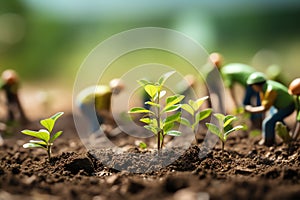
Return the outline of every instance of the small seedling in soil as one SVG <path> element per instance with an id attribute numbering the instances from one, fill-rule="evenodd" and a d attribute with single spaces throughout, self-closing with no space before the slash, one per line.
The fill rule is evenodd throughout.
<path id="1" fill-rule="evenodd" d="M 280 136 L 280 137 L 283 141 L 285 143 L 290 143 L 288 142 L 292 141 L 292 137 L 291 137 L 287 128 L 287 126 L 286 126 L 281 122 L 276 122 L 275 131 L 278 136 Z"/>
<path id="2" fill-rule="evenodd" d="M 45 129 L 40 129 L 39 131 L 25 130 L 21 131 L 23 134 L 35 137 L 36 138 L 40 140 L 31 140 L 27 143 L 22 146 L 25 148 L 42 148 L 46 150 L 48 155 L 48 159 L 50 163 L 51 157 L 51 148 L 53 144 L 53 142 L 62 134 L 62 130 L 57 132 L 51 136 L 51 133 L 57 119 L 65 113 L 61 112 L 58 112 L 49 118 L 41 120 L 40 123 Z"/>
<path id="3" fill-rule="evenodd" d="M 195 139 L 197 143 L 196 132 L 197 134 L 197 129 L 199 122 L 206 118 L 211 114 L 212 110 L 211 108 L 203 109 L 205 110 L 200 111 L 200 108 L 204 101 L 210 97 L 206 96 L 201 98 L 200 98 L 195 101 L 191 100 L 188 101 L 188 104 L 182 104 L 181 108 L 187 112 L 191 115 L 193 119 L 191 122 L 187 119 L 181 116 L 180 123 L 191 128 L 195 136 Z"/>
<path id="4" fill-rule="evenodd" d="M 228 136 L 229 136 L 230 133 L 243 129 L 243 127 L 244 126 L 240 125 L 233 127 L 232 125 L 233 121 L 237 120 L 237 117 L 236 117 L 232 115 L 226 115 L 226 116 L 220 113 L 217 113 L 213 115 L 218 119 L 219 125 L 218 127 L 217 125 L 210 123 L 206 123 L 206 125 L 209 130 L 209 131 L 218 136 L 221 141 L 222 145 L 222 156 L 224 151 L 224 146 Z"/>
<path id="5" fill-rule="evenodd" d="M 161 101 L 164 96 L 166 92 L 163 88 L 165 82 L 171 75 L 175 73 L 175 71 L 170 71 L 172 72 L 168 72 L 161 76 L 157 82 L 153 83 L 146 80 L 138 80 L 139 83 L 150 97 L 150 101 L 144 103 L 153 107 L 148 110 L 148 109 L 140 107 L 135 107 L 130 110 L 129 113 L 139 113 L 146 114 L 139 120 L 147 125 L 143 127 L 151 131 L 155 135 L 157 142 L 157 149 L 160 150 L 164 143 L 164 138 L 166 135 L 175 136 L 181 136 L 181 131 L 173 130 L 175 123 L 179 120 L 181 116 L 181 112 L 176 112 L 173 115 L 174 111 L 176 111 L 181 108 L 181 104 L 179 104 L 184 97 L 184 95 L 175 94 L 175 95 L 167 97 L 165 102 L 165 106 L 161 105 Z M 168 116 L 164 118 L 163 116 Z"/>
<path id="6" fill-rule="evenodd" d="M 147 149 L 147 144 L 143 142 L 140 142 L 139 144 L 139 148 L 143 150 L 146 149 Z"/>

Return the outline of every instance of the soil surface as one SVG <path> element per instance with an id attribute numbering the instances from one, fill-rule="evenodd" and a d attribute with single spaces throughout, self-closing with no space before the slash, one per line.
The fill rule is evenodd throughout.
<path id="1" fill-rule="evenodd" d="M 135 140 L 125 134 L 121 134 L 111 140 L 117 143 L 122 141 L 125 152 L 117 154 L 110 149 L 99 151 L 88 151 L 82 143 L 77 134 L 71 114 L 66 114 L 58 121 L 56 129 L 64 131 L 63 135 L 57 139 L 53 147 L 53 159 L 48 163 L 46 151 L 39 149 L 25 149 L 21 146 L 31 138 L 20 133 L 23 128 L 36 130 L 40 128 L 38 121 L 32 122 L 23 127 L 21 126 L 10 135 L 6 135 L 4 144 L 0 149 L 0 199 L 11 200 L 43 199 L 60 200 L 79 199 L 86 200 L 91 199 L 95 200 L 142 199 L 194 200 L 222 199 L 300 199 L 300 141 L 295 141 L 289 145 L 282 143 L 279 139 L 276 145 L 269 147 L 257 145 L 260 136 L 252 137 L 241 131 L 235 134 L 230 135 L 225 145 L 225 150 L 222 156 L 219 142 L 210 152 L 201 145 L 205 135 L 199 134 L 199 145 L 192 145 L 186 150 L 173 162 L 165 166 L 161 163 L 166 162 L 163 151 L 156 160 L 158 152 L 150 148 L 143 150 L 134 145 Z M 131 173 L 130 171 L 140 172 L 137 166 L 142 166 L 149 170 L 144 173 Z M 180 146 L 165 151 L 169 154 L 181 151 Z M 137 157 L 127 159 L 132 153 L 136 153 Z M 198 155 L 206 151 L 206 156 L 201 158 Z M 127 170 L 116 170 L 117 166 Z M 95 155 L 100 156 L 101 160 L 95 159 Z"/>

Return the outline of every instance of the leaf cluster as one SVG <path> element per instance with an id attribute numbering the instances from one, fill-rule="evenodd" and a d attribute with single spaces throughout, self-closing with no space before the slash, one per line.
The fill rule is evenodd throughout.
<path id="1" fill-rule="evenodd" d="M 189 127 L 193 130 L 194 134 L 196 132 L 197 124 L 198 126 L 199 122 L 206 118 L 211 114 L 212 110 L 211 108 L 203 109 L 205 110 L 200 110 L 201 105 L 205 102 L 204 101 L 208 99 L 210 97 L 206 96 L 201 98 L 200 98 L 195 101 L 191 100 L 189 100 L 187 104 L 182 104 L 181 108 L 187 112 L 193 117 L 193 121 L 191 122 L 187 119 L 183 117 L 181 117 L 181 119 L 180 123 Z"/>
<path id="2" fill-rule="evenodd" d="M 162 89 L 165 82 L 171 75 L 175 73 L 175 71 L 171 71 L 161 76 L 158 81 L 153 83 L 146 80 L 138 80 L 139 84 L 143 87 L 145 91 L 150 97 L 150 101 L 144 103 L 153 107 L 153 109 L 148 109 L 141 107 L 135 107 L 130 110 L 129 113 L 141 113 L 146 114 L 139 120 L 147 125 L 143 126 L 148 130 L 150 130 L 156 137 L 159 133 L 163 133 L 163 135 L 180 136 L 181 132 L 180 131 L 172 130 L 176 122 L 180 120 L 181 112 L 171 113 L 178 110 L 181 106 L 180 102 L 185 96 L 177 94 L 167 97 L 163 107 L 160 103 L 161 99 L 166 95 L 166 91 Z M 161 117 L 165 114 L 169 115 L 165 118 Z"/>
<path id="3" fill-rule="evenodd" d="M 244 126 L 240 125 L 233 127 L 232 123 L 236 120 L 237 120 L 237 117 L 232 115 L 224 115 L 220 113 L 215 113 L 214 115 L 218 120 L 219 126 L 216 125 L 211 123 L 206 123 L 206 125 L 210 132 L 211 132 L 219 137 L 219 138 L 222 142 L 226 142 L 227 138 L 232 132 L 237 131 L 243 129 L 243 127 Z"/>

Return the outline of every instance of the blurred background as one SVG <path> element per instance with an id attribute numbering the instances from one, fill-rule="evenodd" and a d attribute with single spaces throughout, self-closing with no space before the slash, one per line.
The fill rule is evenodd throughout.
<path id="1" fill-rule="evenodd" d="M 29 111 L 30 101 L 34 98 L 41 102 L 43 109 L 47 110 L 50 104 L 55 109 L 61 109 L 60 103 L 66 101 L 70 107 L 72 87 L 78 69 L 90 51 L 102 41 L 115 34 L 129 29 L 148 26 L 170 28 L 184 33 L 203 46 L 209 53 L 217 51 L 223 54 L 225 63 L 238 62 L 249 64 L 262 71 L 266 71 L 268 66 L 273 65 L 279 66 L 283 69 L 282 74 L 288 82 L 292 79 L 300 76 L 300 28 L 298 20 L 300 16 L 300 1 L 294 0 L 247 0 L 243 1 L 235 0 L 218 1 L 214 0 L 191 0 L 185 1 L 177 0 L 153 1 L 129 0 L 125 1 L 121 0 L 102 1 L 96 0 L 85 1 L 81 0 L 54 0 L 50 1 L 28 0 L 16 0 L 12 1 L 1 1 L 0 6 L 0 70 L 11 68 L 17 70 L 22 80 L 24 88 L 22 92 L 23 96 L 32 94 L 25 102 Z M 52 100 L 58 96 L 59 100 Z"/>

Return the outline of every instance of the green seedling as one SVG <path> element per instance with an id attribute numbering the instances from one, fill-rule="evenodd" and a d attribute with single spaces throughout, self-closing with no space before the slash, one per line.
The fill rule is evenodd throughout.
<path id="1" fill-rule="evenodd" d="M 144 150 L 145 149 L 147 148 L 147 144 L 144 142 L 140 142 L 139 144 L 139 148 Z"/>
<path id="2" fill-rule="evenodd" d="M 276 135 L 277 133 L 283 141 L 285 143 L 289 143 L 292 139 L 292 137 L 291 137 L 287 128 L 282 122 L 276 122 L 275 131 Z"/>
<path id="3" fill-rule="evenodd" d="M 161 105 L 162 98 L 165 96 L 166 92 L 163 88 L 165 82 L 171 75 L 175 73 L 175 71 L 170 71 L 172 72 L 168 72 L 161 76 L 157 82 L 153 83 L 146 80 L 139 80 L 138 82 L 143 88 L 150 97 L 150 101 L 145 102 L 145 104 L 151 105 L 153 109 L 147 109 L 140 107 L 135 107 L 130 110 L 129 113 L 141 113 L 145 115 L 139 120 L 147 125 L 143 127 L 151 131 L 155 135 L 157 142 L 157 149 L 160 150 L 164 143 L 164 138 L 166 135 L 175 136 L 180 136 L 182 132 L 173 129 L 176 122 L 180 120 L 181 112 L 176 112 L 174 115 L 174 111 L 176 111 L 181 108 L 181 104 L 179 104 L 184 97 L 185 96 L 176 94 L 172 96 L 167 97 L 165 101 L 165 106 Z"/>
<path id="4" fill-rule="evenodd" d="M 51 133 L 52 131 L 54 126 L 57 119 L 64 114 L 63 112 L 59 112 L 49 118 L 41 120 L 40 123 L 45 129 L 40 129 L 39 131 L 25 130 L 21 131 L 23 134 L 35 137 L 36 138 L 40 140 L 30 140 L 29 143 L 24 144 L 23 147 L 26 148 L 42 148 L 46 150 L 47 151 L 49 162 L 51 158 L 51 148 L 53 144 L 53 143 L 62 133 L 62 131 L 59 131 L 54 134 L 51 137 Z"/>
<path id="5" fill-rule="evenodd" d="M 226 116 L 220 113 L 217 113 L 213 115 L 218 119 L 219 126 L 216 125 L 211 123 L 206 123 L 206 125 L 209 130 L 209 131 L 218 136 L 221 141 L 222 145 L 222 155 L 224 151 L 224 146 L 228 136 L 233 132 L 236 131 L 243 129 L 243 127 L 244 126 L 240 125 L 233 127 L 232 122 L 233 124 L 233 121 L 237 120 L 237 117 L 236 117 L 232 115 L 226 115 Z"/>
<path id="6" fill-rule="evenodd" d="M 195 136 L 195 139 L 197 143 L 196 132 L 197 134 L 197 129 L 199 122 L 206 118 L 211 114 L 212 110 L 211 108 L 205 109 L 201 111 L 200 112 L 200 108 L 204 101 L 208 99 L 210 97 L 207 96 L 200 98 L 195 101 L 191 100 L 188 101 L 188 104 L 182 104 L 181 108 L 187 112 L 192 116 L 192 120 L 191 122 L 187 119 L 181 116 L 180 123 L 191 128 Z"/>

